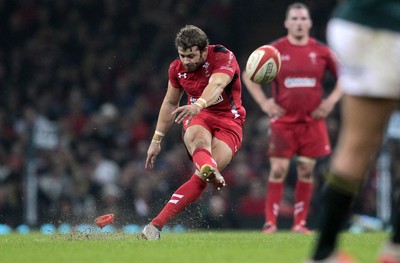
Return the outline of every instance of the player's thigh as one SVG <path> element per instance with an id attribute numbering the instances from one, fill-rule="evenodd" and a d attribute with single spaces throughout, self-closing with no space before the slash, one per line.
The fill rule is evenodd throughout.
<path id="1" fill-rule="evenodd" d="M 215 160 L 217 163 L 219 171 L 222 171 L 231 161 L 233 157 L 233 153 L 230 146 L 225 142 L 215 137 L 214 137 L 212 141 L 212 155 Z"/>
<path id="2" fill-rule="evenodd" d="M 206 127 L 199 124 L 195 124 L 197 125 L 192 125 L 186 129 L 184 135 L 183 139 L 187 149 L 190 154 L 192 155 L 193 151 L 197 148 L 202 148 L 206 149 L 209 151 L 213 150 L 211 148 L 212 136 L 210 132 Z"/>
<path id="3" fill-rule="evenodd" d="M 332 163 L 332 168 L 338 172 L 342 173 L 356 180 L 361 180 L 382 143 L 383 136 L 387 122 L 391 114 L 396 108 L 399 103 L 395 100 L 379 99 L 351 96 L 347 95 L 343 98 L 342 107 L 342 126 L 338 144 Z"/>

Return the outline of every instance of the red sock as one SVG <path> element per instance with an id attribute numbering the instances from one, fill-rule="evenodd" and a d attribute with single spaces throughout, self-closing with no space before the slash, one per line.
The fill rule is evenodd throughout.
<path id="1" fill-rule="evenodd" d="M 276 225 L 277 223 L 277 218 L 279 213 L 280 203 L 282 199 L 284 191 L 284 186 L 283 182 L 268 182 L 265 204 L 265 222 L 267 223 Z"/>
<path id="2" fill-rule="evenodd" d="M 199 169 L 205 164 L 209 164 L 213 166 L 213 167 L 217 167 L 216 161 L 213 159 L 211 153 L 207 150 L 203 148 L 196 148 L 193 153 L 192 156 L 193 162 L 197 170 L 201 170 Z"/>
<path id="3" fill-rule="evenodd" d="M 186 207 L 198 198 L 202 193 L 207 186 L 207 183 L 205 182 L 196 175 L 193 175 L 190 180 L 185 183 L 179 188 L 175 192 L 169 201 L 164 207 L 157 217 L 152 220 L 151 224 L 161 228 L 173 218 Z"/>
<path id="4" fill-rule="evenodd" d="M 308 214 L 308 212 L 312 195 L 313 188 L 313 184 L 311 183 L 300 181 L 298 180 L 296 184 L 295 191 L 294 217 L 294 225 L 301 224 L 305 225 Z"/>

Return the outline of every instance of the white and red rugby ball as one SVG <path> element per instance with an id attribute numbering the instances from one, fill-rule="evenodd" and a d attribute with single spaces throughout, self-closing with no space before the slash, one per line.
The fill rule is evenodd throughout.
<path id="1" fill-rule="evenodd" d="M 281 59 L 279 51 L 273 46 L 269 45 L 264 45 L 259 47 L 252 52 L 249 57 L 246 64 L 246 72 L 251 81 L 260 84 L 265 84 L 271 82 L 275 78 L 279 71 L 281 66 Z"/>

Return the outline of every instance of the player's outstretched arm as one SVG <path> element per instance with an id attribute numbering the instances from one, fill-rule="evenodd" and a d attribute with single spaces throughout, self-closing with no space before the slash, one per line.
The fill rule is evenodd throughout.
<path id="1" fill-rule="evenodd" d="M 150 169 L 154 168 L 155 161 L 161 150 L 161 142 L 163 138 L 169 129 L 172 125 L 174 121 L 174 116 L 173 112 L 177 109 L 183 94 L 183 89 L 174 88 L 169 81 L 167 92 L 161 105 L 157 122 L 156 129 L 150 144 L 147 152 L 147 156 L 145 166 L 146 169 Z"/>

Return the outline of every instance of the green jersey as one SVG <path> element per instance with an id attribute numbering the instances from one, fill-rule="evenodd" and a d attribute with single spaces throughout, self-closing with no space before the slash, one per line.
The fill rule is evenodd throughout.
<path id="1" fill-rule="evenodd" d="M 400 0 L 345 0 L 338 6 L 334 13 L 333 17 L 339 18 L 369 26 L 369 27 L 386 29 L 394 31 L 400 31 Z"/>

